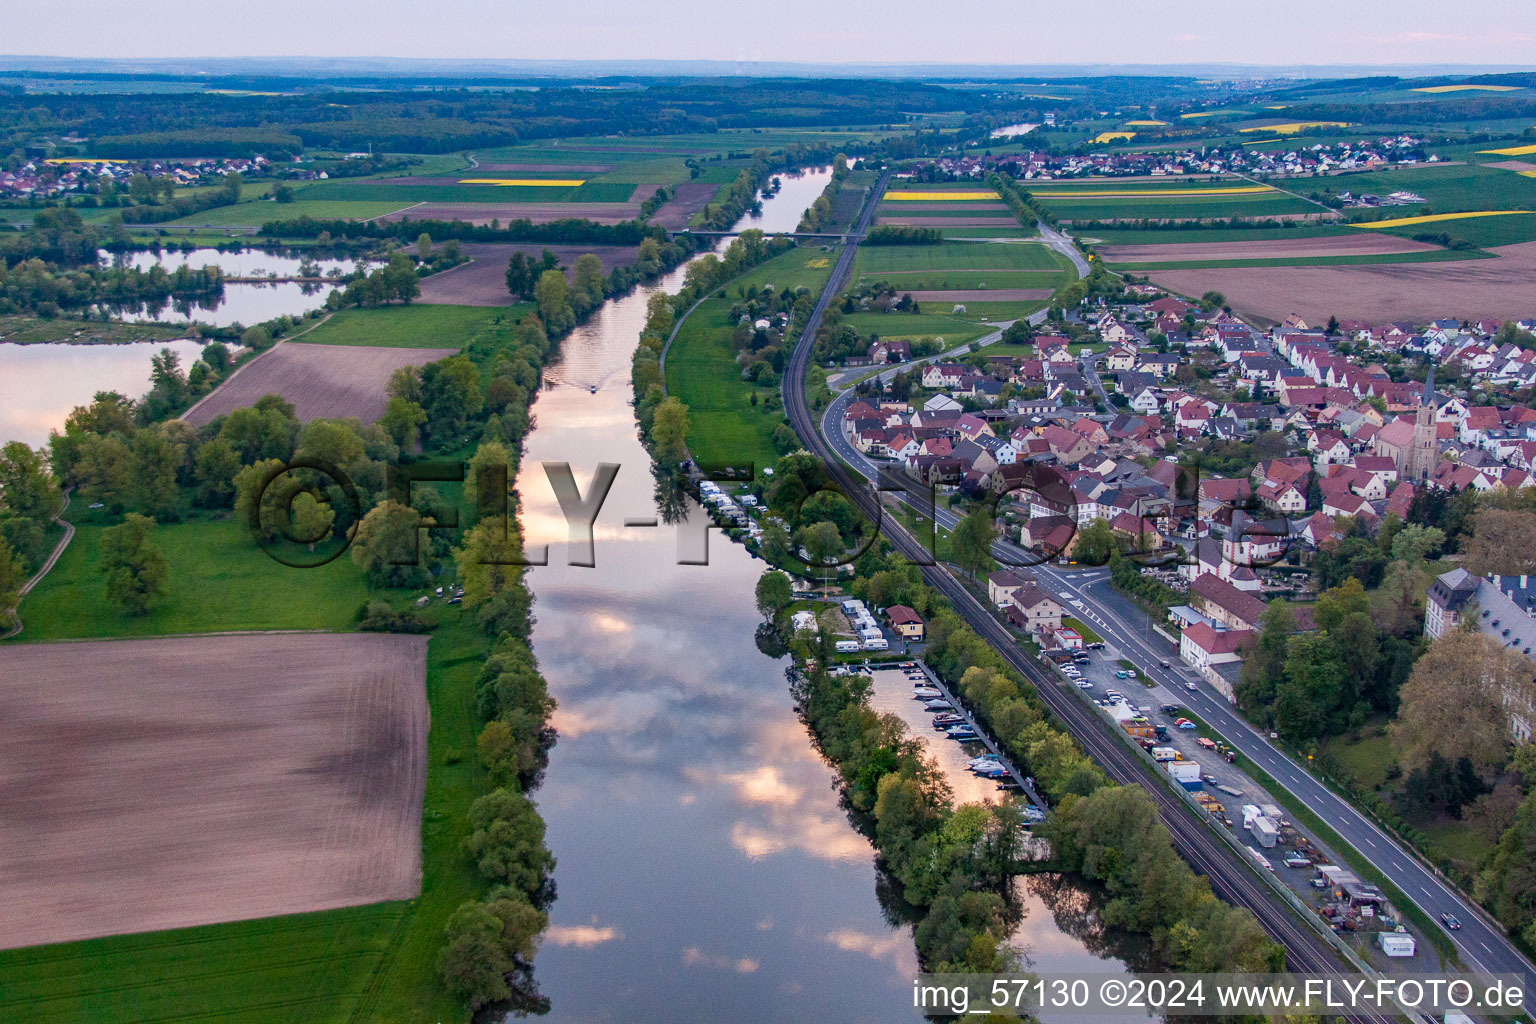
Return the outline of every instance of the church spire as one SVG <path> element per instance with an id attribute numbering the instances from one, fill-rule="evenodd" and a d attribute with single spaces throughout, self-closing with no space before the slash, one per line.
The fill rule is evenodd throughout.
<path id="1" fill-rule="evenodd" d="M 1432 357 L 1428 359 L 1428 371 L 1426 380 L 1421 398 L 1421 406 L 1432 406 L 1434 403 L 1435 391 L 1434 376 L 1435 364 Z"/>

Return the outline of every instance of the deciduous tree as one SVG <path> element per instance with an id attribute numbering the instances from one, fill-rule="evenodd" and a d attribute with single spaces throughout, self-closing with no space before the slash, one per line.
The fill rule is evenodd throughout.
<path id="1" fill-rule="evenodd" d="M 168 567 L 164 557 L 152 540 L 153 520 L 136 513 L 129 513 L 122 524 L 105 529 L 101 534 L 99 566 L 105 581 L 107 596 L 130 614 L 140 615 L 166 596 L 167 591 Z"/>

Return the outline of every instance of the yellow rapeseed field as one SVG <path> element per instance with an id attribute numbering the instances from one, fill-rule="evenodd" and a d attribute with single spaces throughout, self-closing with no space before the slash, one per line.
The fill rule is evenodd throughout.
<path id="1" fill-rule="evenodd" d="M 1415 88 L 1410 91 L 1433 94 L 1472 90 L 1483 91 L 1503 92 L 1518 90 L 1521 86 L 1473 84 L 1456 84 L 1448 85 Z"/>
<path id="2" fill-rule="evenodd" d="M 514 179 L 492 178 L 459 179 L 458 184 L 534 187 L 554 187 L 569 188 L 581 186 L 585 183 L 585 179 Z"/>
<path id="3" fill-rule="evenodd" d="M 1105 131 L 1089 141 L 1093 143 L 1106 143 L 1121 140 L 1129 140 L 1135 137 L 1136 132 L 1123 132 Z"/>
<path id="4" fill-rule="evenodd" d="M 1042 189 L 1034 193 L 1038 198 L 1047 199 L 1062 197 L 1107 197 L 1220 196 L 1264 193 L 1276 191 L 1269 186 L 1263 185 L 1182 189 L 1132 189 L 1077 191 L 1059 191 L 1052 189 Z"/>
<path id="5" fill-rule="evenodd" d="M 1488 154 L 1506 156 L 1523 156 L 1536 154 L 1536 145 L 1523 146 L 1479 151 L 1480 154 Z"/>
<path id="6" fill-rule="evenodd" d="M 886 192 L 883 198 L 887 201 L 961 201 L 998 200 L 997 192 L 991 191 L 925 191 L 893 190 Z"/>
<path id="7" fill-rule="evenodd" d="M 1478 211 L 1425 215 L 1374 221 L 1366 223 L 1355 223 L 1348 226 L 1367 229 L 1382 229 L 1461 219 L 1523 214 L 1532 211 L 1516 210 L 1506 210 L 1504 211 Z"/>
<path id="8" fill-rule="evenodd" d="M 1350 127 L 1352 123 L 1339 121 L 1309 121 L 1307 122 L 1296 122 L 1252 127 L 1240 129 L 1243 133 L 1271 132 L 1285 134 L 1293 134 L 1309 128 L 1324 127 Z"/>

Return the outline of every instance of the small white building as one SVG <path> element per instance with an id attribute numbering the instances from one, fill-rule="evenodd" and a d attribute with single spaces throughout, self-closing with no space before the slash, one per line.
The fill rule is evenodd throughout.
<path id="1" fill-rule="evenodd" d="M 1391 931 L 1378 932 L 1377 939 L 1378 946 L 1387 957 L 1414 957 L 1416 950 L 1416 944 L 1413 936 L 1405 932 Z"/>

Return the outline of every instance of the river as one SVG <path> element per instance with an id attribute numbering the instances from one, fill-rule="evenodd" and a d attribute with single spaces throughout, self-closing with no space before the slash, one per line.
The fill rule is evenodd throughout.
<path id="1" fill-rule="evenodd" d="M 681 268 L 659 283 L 610 302 L 564 341 L 537 400 L 518 483 L 527 549 L 533 558 L 548 543 L 550 564 L 529 572 L 536 599 L 533 646 L 559 707 L 554 720 L 560 734 L 536 800 L 547 823 L 558 893 L 535 973 L 554 1021 L 915 1021 L 911 989 L 916 963 L 909 926 L 888 923 L 879 905 L 872 847 L 850 824 L 839 802 L 834 777 L 794 712 L 784 673 L 787 663 L 757 650 L 754 586 L 765 565 L 715 533 L 706 565 L 679 565 L 674 527 L 622 526 L 626 520 L 660 519 L 649 457 L 637 438 L 628 372 L 651 291 L 680 287 Z M 595 526 L 595 568 L 567 565 L 567 528 L 541 463 L 569 462 L 584 495 L 598 461 L 621 466 Z M 784 179 L 780 193 L 738 226 L 790 231 L 829 178 L 823 171 Z M 1024 944 L 1091 969 L 1101 964 L 1055 925 L 1038 899 L 1030 898 Z"/>

